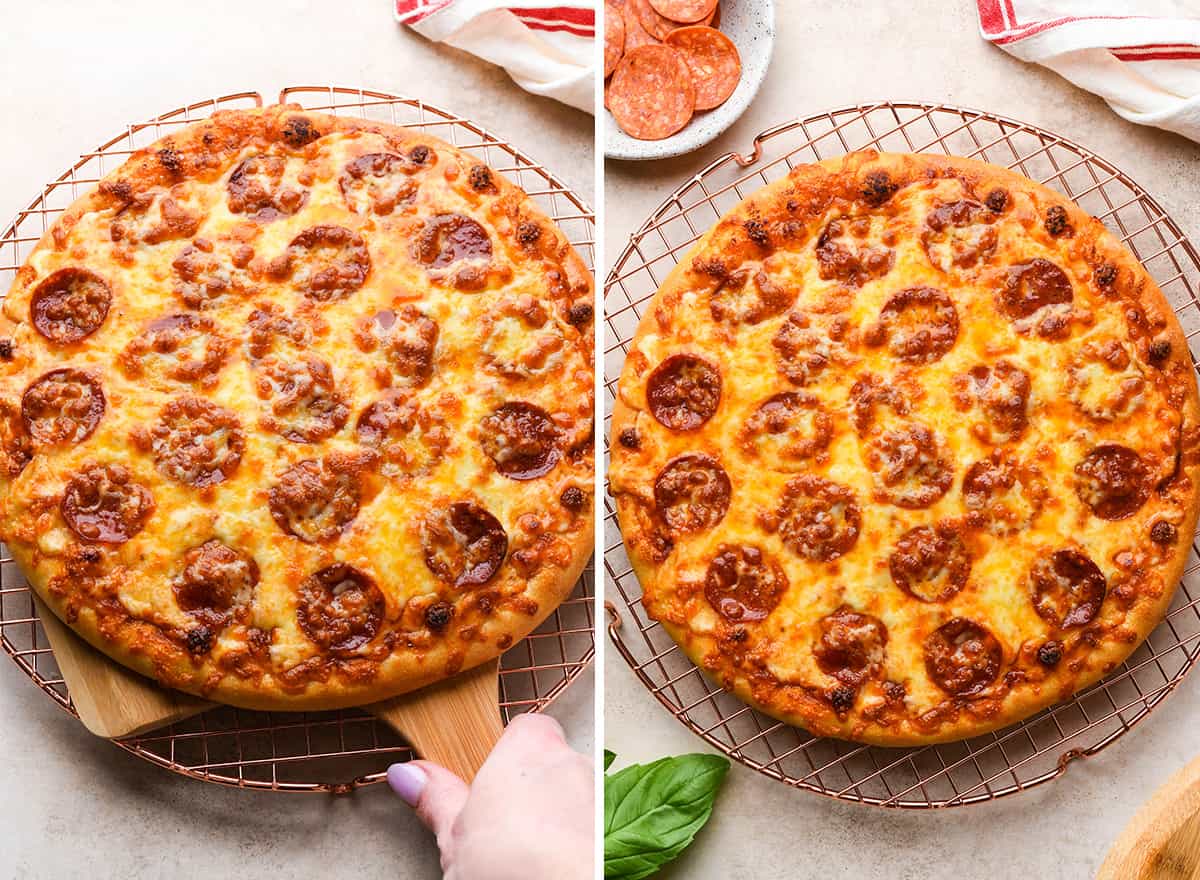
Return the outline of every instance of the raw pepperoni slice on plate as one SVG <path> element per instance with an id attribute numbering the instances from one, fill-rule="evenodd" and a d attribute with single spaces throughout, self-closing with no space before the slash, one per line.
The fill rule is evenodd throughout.
<path id="1" fill-rule="evenodd" d="M 664 39 L 665 44 L 679 51 L 691 72 L 696 94 L 695 107 L 696 111 L 716 108 L 731 96 L 741 78 L 741 65 L 740 56 L 736 47 L 729 37 L 714 28 L 701 25 L 681 28 L 670 32 Z"/>
<path id="2" fill-rule="evenodd" d="M 605 38 L 604 61 L 604 74 L 606 78 L 612 74 L 624 53 L 626 36 L 624 18 L 623 14 L 612 3 L 605 3 Z"/>
<path id="3" fill-rule="evenodd" d="M 637 48 L 647 45 L 657 45 L 659 41 L 643 26 L 637 7 L 639 0 L 614 0 L 614 4 L 620 8 L 624 32 L 624 41 L 623 52 L 627 54 Z"/>
<path id="4" fill-rule="evenodd" d="M 656 12 L 673 21 L 684 23 L 693 23 L 705 20 L 712 15 L 717 4 L 717 0 L 648 0 Z"/>
<path id="5" fill-rule="evenodd" d="M 696 95 L 691 73 L 681 54 L 669 47 L 661 45 L 647 45 L 628 51 L 614 72 L 608 93 L 608 105 L 616 122 L 630 136 L 643 140 L 658 140 L 678 132 L 691 120 L 695 109 Z"/>
<path id="6" fill-rule="evenodd" d="M 674 31 L 684 27 L 690 26 L 691 22 L 681 22 L 665 17 L 655 10 L 648 0 L 631 0 L 634 6 L 639 19 L 646 32 L 655 39 L 661 41 Z M 699 24 L 708 24 L 710 20 L 706 19 Z"/>

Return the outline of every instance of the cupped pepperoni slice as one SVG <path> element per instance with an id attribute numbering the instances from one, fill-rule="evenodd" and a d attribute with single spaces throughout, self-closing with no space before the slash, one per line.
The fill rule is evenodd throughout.
<path id="1" fill-rule="evenodd" d="M 372 153 L 351 160 L 345 167 L 339 179 L 339 187 L 347 207 L 353 212 L 362 214 L 373 213 L 383 216 L 393 213 L 397 208 L 412 204 L 417 194 L 418 184 L 410 176 L 421 167 L 410 159 L 393 153 Z"/>
<path id="2" fill-rule="evenodd" d="M 799 292 L 797 288 L 785 286 L 774 281 L 760 266 L 756 264 L 740 268 L 723 279 L 711 296 L 709 302 L 711 313 L 715 321 L 732 325 L 745 324 L 752 325 L 781 314 L 791 307 Z"/>
<path id="3" fill-rule="evenodd" d="M 215 539 L 184 552 L 182 572 L 174 579 L 172 586 L 177 603 L 182 610 L 208 627 L 219 628 L 233 620 L 245 617 L 253 604 L 254 590 L 259 580 L 259 569 L 255 560 L 246 554 Z"/>
<path id="4" fill-rule="evenodd" d="M 721 399 L 722 381 L 719 368 L 704 358 L 689 354 L 676 354 L 667 358 L 656 367 L 647 380 L 646 395 L 649 409 L 654 418 L 667 428 L 677 431 L 691 431 L 699 428 L 715 414 Z"/>
<path id="5" fill-rule="evenodd" d="M 624 18 L 621 12 L 610 3 L 606 3 L 604 17 L 605 22 L 604 77 L 607 78 L 615 69 L 625 51 L 625 33 Z"/>
<path id="6" fill-rule="evenodd" d="M 87 371 L 71 368 L 61 368 L 47 372 L 28 386 L 21 399 L 21 417 L 25 430 L 37 445 L 75 444 L 81 442 L 93 434 L 106 411 L 106 401 L 99 380 Z"/>
<path id="7" fill-rule="evenodd" d="M 361 322 L 355 334 L 356 342 L 363 351 L 381 349 L 389 364 L 388 379 L 395 378 L 408 385 L 424 385 L 432 375 L 439 332 L 438 323 L 411 304 L 405 304 L 396 310 L 386 309 Z"/>
<path id="8" fill-rule="evenodd" d="M 308 459 L 296 463 L 280 474 L 275 485 L 270 488 L 268 495 L 269 508 L 274 519 L 282 530 L 308 543 L 314 543 L 331 540 L 339 536 L 357 515 L 362 493 L 361 482 L 356 471 L 332 467 L 330 462 Z"/>
<path id="9" fill-rule="evenodd" d="M 371 260 L 365 240 L 359 235 L 346 227 L 334 225 L 321 225 L 308 228 L 292 239 L 286 251 L 292 286 L 309 297 L 320 302 L 343 299 L 363 286 L 371 270 Z"/>
<path id="10" fill-rule="evenodd" d="M 413 255 L 435 280 L 448 279 L 453 286 L 462 291 L 479 291 L 486 285 L 487 271 L 493 256 L 493 246 L 487 230 L 472 218 L 459 214 L 438 214 L 425 221 L 413 244 Z"/>
<path id="11" fill-rule="evenodd" d="M 286 183 L 283 178 L 287 169 L 287 160 L 281 156 L 258 155 L 246 158 L 232 172 L 227 183 L 227 204 L 231 213 L 245 215 L 257 221 L 266 222 L 296 213 L 307 201 L 309 194 Z"/>
<path id="12" fill-rule="evenodd" d="M 909 413 L 910 405 L 904 394 L 892 384 L 886 382 L 880 377 L 871 373 L 865 373 L 858 378 L 850 389 L 849 396 L 852 422 L 859 436 L 866 436 L 881 421 L 879 412 L 882 407 L 886 414 L 893 416 L 904 416 Z"/>
<path id="13" fill-rule="evenodd" d="M 788 586 L 787 578 L 780 566 L 757 546 L 744 544 L 732 545 L 723 544 L 719 547 L 706 572 L 704 593 L 708 602 L 724 619 L 736 623 L 753 622 L 765 619 L 779 603 Z"/>
<path id="14" fill-rule="evenodd" d="M 119 360 L 124 372 L 132 378 L 139 378 L 145 375 L 160 376 L 181 382 L 198 382 L 207 386 L 215 383 L 218 374 L 227 359 L 231 347 L 229 342 L 217 332 L 216 325 L 211 317 L 189 313 L 165 315 L 150 322 L 120 353 Z"/>
<path id="15" fill-rule="evenodd" d="M 840 217 L 830 220 L 819 236 L 815 248 L 820 278 L 839 281 L 852 288 L 856 288 L 869 281 L 880 278 L 889 273 L 895 262 L 895 251 L 882 243 L 882 230 L 877 227 L 883 222 L 864 215 L 863 217 Z"/>
<path id="16" fill-rule="evenodd" d="M 654 485 L 654 497 L 658 515 L 673 534 L 691 533 L 711 528 L 721 521 L 728 509 L 731 496 L 731 483 L 725 470 L 714 457 L 701 453 L 690 453 L 673 458 L 657 475 Z"/>
<path id="17" fill-rule="evenodd" d="M 998 445 L 1013 442 L 1021 437 L 1029 423 L 1027 411 L 1031 390 L 1029 373 L 1007 361 L 1001 360 L 991 367 L 981 364 L 973 367 L 961 382 L 968 398 L 978 401 L 985 417 L 984 421 L 973 424 L 971 431 L 981 441 L 990 445 Z"/>
<path id="18" fill-rule="evenodd" d="M 904 533 L 898 540 L 889 558 L 889 568 L 893 582 L 901 589 L 918 600 L 926 602 L 946 602 L 965 586 L 972 567 L 972 556 L 963 541 L 960 529 L 949 523 L 939 523 L 935 526 L 918 526 Z"/>
<path id="19" fill-rule="evenodd" d="M 1035 329 L 1038 335 L 1049 338 L 1060 338 L 1067 327 L 1067 313 L 1073 300 L 1073 288 L 1065 272 L 1055 264 L 1042 258 L 1036 258 L 1028 262 L 1012 266 L 1007 273 L 1003 286 L 996 295 L 1000 311 L 1013 321 L 1019 330 Z"/>
<path id="20" fill-rule="evenodd" d="M 473 502 L 463 501 L 452 503 L 444 509 L 431 511 L 422 522 L 421 538 L 426 566 L 442 581 L 459 588 L 481 585 L 491 580 L 501 568 L 508 549 L 508 537 L 499 520 L 483 507 Z"/>
<path id="21" fill-rule="evenodd" d="M 858 540 L 862 523 L 862 517 L 854 491 L 848 487 L 813 475 L 806 474 L 794 478 L 786 484 L 781 503 L 772 521 L 786 546 L 802 558 L 818 562 L 826 562 L 839 558 L 851 550 Z"/>
<path id="22" fill-rule="evenodd" d="M 673 21 L 688 23 L 698 22 L 707 19 L 713 12 L 718 0 L 649 0 L 650 4 L 659 14 Z"/>
<path id="23" fill-rule="evenodd" d="M 1037 473 L 1031 468 L 1021 464 L 1011 457 L 997 451 L 988 458 L 976 462 L 969 467 L 963 479 L 962 490 L 964 504 L 968 511 L 967 522 L 974 527 L 983 528 L 999 536 L 1012 535 L 1031 527 L 1041 510 L 1047 494 L 1047 488 Z"/>
<path id="24" fill-rule="evenodd" d="M 763 401 L 745 422 L 738 438 L 748 455 L 760 457 L 771 466 L 794 470 L 820 454 L 828 447 L 833 435 L 833 419 L 813 395 L 795 392 L 782 392 Z"/>
<path id="25" fill-rule="evenodd" d="M 875 481 L 877 498 L 902 508 L 917 509 L 928 507 L 944 495 L 953 481 L 953 471 L 940 440 L 932 430 L 920 422 L 909 422 L 894 428 L 886 430 L 866 444 L 865 459 Z"/>
<path id="26" fill-rule="evenodd" d="M 607 93 L 607 105 L 615 121 L 625 133 L 638 140 L 659 140 L 677 133 L 690 121 L 695 111 L 696 91 L 691 72 L 682 54 L 670 47 L 655 43 L 628 48 L 612 76 Z"/>
<path id="27" fill-rule="evenodd" d="M 163 408 L 158 421 L 151 431 L 151 443 L 157 469 L 166 477 L 179 483 L 197 488 L 204 488 L 222 483 L 233 475 L 241 460 L 245 445 L 241 424 L 236 414 L 205 399 L 193 396 L 185 396 L 173 400 Z"/>
<path id="28" fill-rule="evenodd" d="M 997 245 L 998 235 L 994 225 L 995 213 L 978 202 L 966 199 L 937 205 L 927 216 L 921 242 L 931 265 L 945 273 L 973 268 L 991 257 Z"/>
<path id="29" fill-rule="evenodd" d="M 823 377 L 830 366 L 846 366 L 850 361 L 850 354 L 843 343 L 834 339 L 826 332 L 812 326 L 810 319 L 805 314 L 793 313 L 781 324 L 772 341 L 779 370 L 792 384 L 802 387 L 815 384 Z"/>
<path id="30" fill-rule="evenodd" d="M 1066 388 L 1071 401 L 1079 411 L 1090 418 L 1100 421 L 1111 421 L 1127 417 L 1148 404 L 1146 392 L 1148 381 L 1139 362 L 1119 340 L 1111 339 L 1102 343 L 1088 343 L 1075 353 L 1067 369 Z"/>
<path id="31" fill-rule="evenodd" d="M 411 393 L 397 389 L 390 389 L 360 412 L 356 425 L 356 434 L 359 442 L 380 452 L 383 458 L 381 472 L 386 476 L 415 476 L 427 473 L 440 461 L 451 441 L 451 436 L 444 419 L 432 407 L 422 407 Z"/>
<path id="32" fill-rule="evenodd" d="M 134 201 L 118 212 L 110 225 L 110 239 L 115 242 L 123 242 L 132 245 L 142 242 L 153 245 L 168 241 L 188 238 L 196 233 L 203 219 L 202 214 L 178 201 L 159 189 L 134 196 Z"/>
<path id="33" fill-rule="evenodd" d="M 30 319 L 37 332 L 49 341 L 61 344 L 77 343 L 96 332 L 105 321 L 112 302 L 112 291 L 107 281 L 89 270 L 77 267 L 66 267 L 48 276 L 35 288 L 30 301 Z"/>
<path id="34" fill-rule="evenodd" d="M 1034 608 L 1038 615 L 1060 629 L 1084 626 L 1092 621 L 1100 611 L 1107 589 L 1106 579 L 1096 564 L 1083 552 L 1073 549 L 1064 549 L 1038 559 L 1030 570 L 1030 583 Z"/>
<path id="35" fill-rule="evenodd" d="M 525 402 L 516 401 L 503 404 L 483 419 L 480 425 L 481 445 L 502 475 L 515 480 L 532 480 L 544 475 L 554 468 L 561 456 L 561 432 L 544 409 Z"/>
<path id="36" fill-rule="evenodd" d="M 995 636 L 983 626 L 961 617 L 950 620 L 926 637 L 923 647 L 927 674 L 940 689 L 953 696 L 965 697 L 979 694 L 997 679 L 1003 660 L 1003 648 Z"/>
<path id="37" fill-rule="evenodd" d="M 368 575 L 349 564 L 339 562 L 313 573 L 301 582 L 296 609 L 297 622 L 308 638 L 324 652 L 339 655 L 352 654 L 368 644 L 380 630 L 386 609 L 386 602 L 380 589 Z"/>
<path id="38" fill-rule="evenodd" d="M 306 315 L 303 307 L 297 309 L 293 315 L 288 315 L 282 307 L 272 302 L 262 302 L 246 318 L 246 349 L 251 361 L 259 361 L 271 354 L 300 353 L 307 351 L 312 345 L 318 322 L 312 315 Z"/>
<path id="39" fill-rule="evenodd" d="M 313 443 L 329 438 L 341 429 L 349 417 L 349 407 L 336 387 L 332 371 L 327 363 L 314 356 L 299 362 L 287 362 L 272 358 L 263 361 L 256 377 L 256 391 L 263 404 L 260 410 L 260 425 L 292 442 Z"/>
<path id="40" fill-rule="evenodd" d="M 818 622 L 820 636 L 813 648 L 813 655 L 822 672 L 855 689 L 868 679 L 876 677 L 882 668 L 888 639 L 887 629 L 881 620 L 871 615 L 855 611 L 849 605 L 842 605 L 834 612 L 824 617 Z"/>
<path id="41" fill-rule="evenodd" d="M 1104 444 L 1095 448 L 1075 466 L 1075 490 L 1081 501 L 1088 506 L 1097 517 L 1107 520 L 1121 520 L 1133 515 L 1145 502 L 1150 495 L 1151 483 L 1149 470 L 1136 452 L 1120 444 Z"/>
<path id="42" fill-rule="evenodd" d="M 250 289 L 245 270 L 255 252 L 249 245 L 238 245 L 229 257 L 216 252 L 212 243 L 202 239 L 198 239 L 183 249 L 172 263 L 172 268 L 177 278 L 174 290 L 186 306 L 196 309 L 212 308 L 230 296 L 248 294 Z"/>
<path id="43" fill-rule="evenodd" d="M 486 369 L 512 379 L 524 379 L 548 374 L 560 368 L 567 343 L 564 332 L 543 303 L 528 294 L 522 294 L 515 296 L 505 296 L 487 310 L 481 321 L 483 364 Z"/>
<path id="44" fill-rule="evenodd" d="M 891 295 L 881 310 L 878 324 L 864 331 L 864 342 L 870 345 L 886 344 L 890 353 L 898 359 L 909 363 L 924 364 L 938 361 L 955 345 L 959 330 L 959 319 L 954 304 L 943 291 L 929 287 L 917 287 L 903 290 Z"/>
<path id="45" fill-rule="evenodd" d="M 151 491 L 135 480 L 127 468 L 114 464 L 89 464 L 73 476 L 66 486 L 59 507 L 65 522 L 80 538 L 90 542 L 116 544 L 124 543 L 140 532 L 156 506 Z"/>
<path id="46" fill-rule="evenodd" d="M 729 37 L 714 28 L 701 25 L 675 29 L 665 37 L 665 44 L 681 52 L 692 74 L 696 93 L 695 110 L 708 110 L 718 107 L 731 96 L 740 81 L 742 69 L 740 56 L 734 43 Z"/>

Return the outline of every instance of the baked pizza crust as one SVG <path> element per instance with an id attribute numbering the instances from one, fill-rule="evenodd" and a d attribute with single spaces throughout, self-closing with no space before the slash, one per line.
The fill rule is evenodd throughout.
<path id="1" fill-rule="evenodd" d="M 417 688 L 493 658 L 533 630 L 572 592 L 592 549 L 592 279 L 576 251 L 524 192 L 465 152 L 418 131 L 280 106 L 223 112 L 143 148 L 66 211 L 36 246 L 5 299 L 0 324 L 0 532 L 22 572 L 54 613 L 105 654 L 163 684 L 228 704 L 263 710 L 318 710 L 370 703 Z M 32 394 L 28 388 L 53 370 L 69 371 Z"/>
<path id="2" fill-rule="evenodd" d="M 863 152 L 796 168 L 735 206 L 689 250 L 648 303 L 629 349 L 612 415 L 610 486 L 628 554 L 643 589 L 645 607 L 704 673 L 757 710 L 815 733 L 884 746 L 910 746 L 969 738 L 1014 723 L 1083 689 L 1117 668 L 1162 620 L 1183 572 L 1197 520 L 1198 396 L 1187 341 L 1170 305 L 1136 258 L 1095 219 L 1059 194 L 1008 170 L 959 157 Z M 839 483 L 873 479 L 855 429 L 853 400 L 781 375 L 767 341 L 798 311 L 816 328 L 829 328 L 828 314 L 848 318 L 841 337 L 850 352 L 822 348 L 819 367 L 841 393 L 867 366 L 891 365 L 876 388 L 915 393 L 912 413 L 933 423 L 953 479 L 933 483 L 934 500 L 924 505 L 857 492 L 861 521 L 848 550 L 819 544 L 831 558 L 803 558 L 781 542 L 777 490 L 788 481 L 835 475 Z M 928 405 L 951 382 L 953 350 L 989 339 L 1016 340 L 978 358 L 990 364 L 1024 350 L 1105 342 L 1109 327 L 1144 377 L 1151 404 L 1105 421 L 1063 414 L 1073 402 L 1045 393 L 1056 378 L 1049 367 L 1034 372 L 1021 400 L 1029 424 L 1015 440 L 984 418 L 987 442 L 964 441 L 965 423 L 978 413 Z M 1096 446 L 1123 440 L 1142 452 L 1150 473 L 1166 441 L 1156 484 L 1136 511 L 1108 521 L 1089 513 L 1073 488 L 1072 463 L 1056 458 L 1077 436 Z M 782 391 L 817 394 L 834 425 L 826 445 L 781 477 L 782 458 L 746 455 L 737 422 L 761 400 Z M 986 534 L 998 524 L 967 509 L 962 486 L 967 463 L 1035 446 L 1044 499 L 1028 521 L 1008 522 L 1004 536 Z M 918 526 L 941 530 L 950 542 L 964 541 L 974 568 L 959 587 L 921 600 L 897 587 L 885 541 Z M 1091 618 L 1074 608 L 1055 622 L 1033 608 L 1031 570 L 1038 560 L 1061 548 L 1089 554 L 1104 576 L 1104 599 Z M 708 423 L 688 426 L 688 403 L 663 410 L 674 430 L 650 413 L 647 379 L 668 357 L 680 354 L 707 359 L 724 377 Z M 914 240 L 923 227 L 903 224 L 909 198 L 924 207 L 969 201 L 967 232 L 976 211 L 998 226 L 998 240 L 967 240 L 964 261 L 941 270 Z M 901 288 L 937 285 L 966 316 L 947 348 L 936 321 L 905 340 L 902 323 L 884 326 L 864 348 L 861 316 Z M 997 292 L 1010 265 L 1032 257 L 1051 258 L 1068 273 L 1075 299 L 1068 309 L 1045 308 L 1017 321 L 1001 312 Z M 755 546 L 767 560 L 732 620 L 707 600 L 705 563 L 738 544 Z M 961 627 L 945 631 L 969 646 L 987 672 L 966 662 L 963 693 L 948 692 L 933 681 L 926 641 L 937 628 L 964 619 L 984 625 L 995 641 Z M 876 275 L 864 256 L 847 279 L 845 260 L 814 283 L 830 219 L 860 219 L 862 252 L 892 250 L 893 262 Z M 692 507 L 659 509 L 656 486 L 665 464 L 696 455 L 716 461 L 728 484 L 691 460 L 692 488 L 677 490 Z M 769 278 L 748 301 L 713 301 L 745 264 Z M 701 411 L 711 405 L 712 389 L 699 380 L 688 386 Z M 800 289 L 793 299 L 778 294 L 783 276 Z M 760 574 L 778 563 L 788 586 Z M 846 613 L 829 626 L 841 633 L 824 642 L 821 625 Z M 883 622 L 884 640 L 860 634 Z M 1001 652 L 992 676 L 985 654 Z"/>

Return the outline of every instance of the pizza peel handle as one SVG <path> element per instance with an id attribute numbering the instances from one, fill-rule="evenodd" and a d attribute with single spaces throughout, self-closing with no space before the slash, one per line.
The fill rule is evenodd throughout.
<path id="1" fill-rule="evenodd" d="M 1165 783 L 1135 815 L 1110 850 L 1095 880 L 1193 880 L 1200 877 L 1200 758 L 1196 758 Z"/>
<path id="2" fill-rule="evenodd" d="M 468 782 L 472 780 L 501 735 L 503 728 L 499 708 L 499 660 L 495 659 L 415 692 L 364 707 L 408 740 L 420 757 L 443 765 Z"/>
<path id="3" fill-rule="evenodd" d="M 211 708 L 214 704 L 194 696 L 156 686 L 146 678 L 108 659 L 72 632 L 39 600 L 35 600 L 40 619 L 80 720 L 91 733 L 109 739 L 135 735 L 185 719 Z"/>

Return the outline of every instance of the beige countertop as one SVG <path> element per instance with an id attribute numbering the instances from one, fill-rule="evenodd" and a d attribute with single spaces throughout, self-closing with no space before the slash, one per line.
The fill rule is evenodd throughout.
<path id="1" fill-rule="evenodd" d="M 389 90 L 420 97 L 469 117 L 521 146 L 594 203 L 591 116 L 524 93 L 501 71 L 457 51 L 436 46 L 393 23 L 387 0 L 329 3 L 282 0 L 177 4 L 138 0 L 34 3 L 0 0 L 0 104 L 5 122 L 0 128 L 0 216 L 5 223 L 38 194 L 41 185 L 125 124 L 196 101 L 246 89 L 273 96 L 285 85 L 332 84 Z M 0 878 L 40 878 L 147 877 L 202 878 L 237 876 L 439 878 L 434 842 L 404 805 L 381 785 L 344 797 L 243 792 L 178 777 L 94 738 L 43 695 L 7 657 L 0 658 Z M 590 669 L 551 707 L 576 749 L 591 750 L 593 677 Z"/>
<path id="2" fill-rule="evenodd" d="M 970 878 L 1069 880 L 1092 877 L 1112 841 L 1145 798 L 1200 750 L 1194 731 L 1200 711 L 1200 681 L 1194 672 L 1147 720 L 1097 757 L 1072 764 L 1064 777 L 1039 789 L 980 806 L 922 813 L 890 811 L 835 802 L 784 786 L 735 764 L 710 823 L 679 863 L 662 876 L 703 880 L 843 877 L 858 880 L 964 880 Z M 879 98 L 954 103 L 1014 117 L 1063 133 L 1117 163 L 1162 203 L 1194 241 L 1200 241 L 1200 146 L 1176 136 L 1123 122 L 1100 101 L 1048 72 L 1019 63 L 980 39 L 972 1 L 920 0 L 905 4 L 852 0 L 826 4 L 785 0 L 776 3 L 777 30 L 773 63 L 759 95 L 744 116 L 717 141 L 689 157 L 644 164 L 608 161 L 606 169 L 607 253 L 613 257 L 654 207 L 684 180 L 727 151 L 747 151 L 756 132 L 797 116 Z M 637 681 L 615 650 L 606 659 L 606 746 L 617 752 L 622 763 L 701 749 L 702 742 L 672 718 Z"/>

